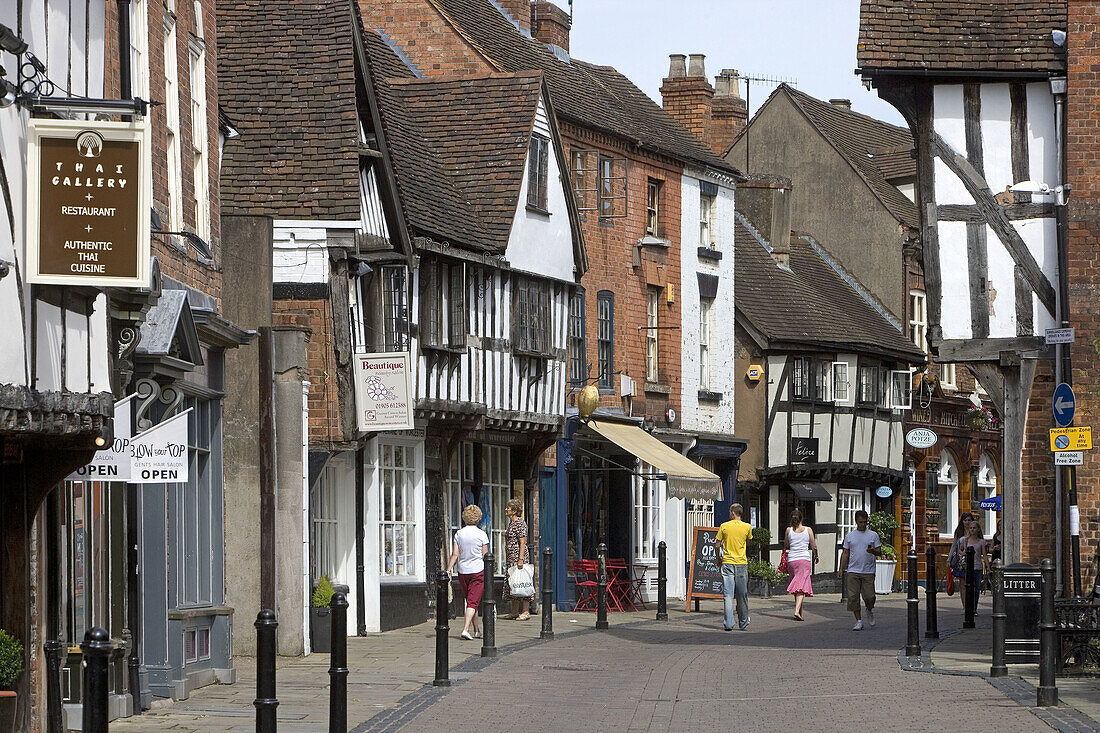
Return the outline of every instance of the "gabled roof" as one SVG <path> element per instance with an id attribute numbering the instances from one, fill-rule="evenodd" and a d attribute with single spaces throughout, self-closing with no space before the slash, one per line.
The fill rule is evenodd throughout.
<path id="1" fill-rule="evenodd" d="M 276 2 L 257 0 L 217 0 L 219 102 L 241 135 L 226 141 L 220 179 L 222 212 L 229 214 L 263 214 L 284 218 L 317 218 L 357 221 L 360 215 L 354 61 L 347 0 L 319 0 Z"/>
<path id="2" fill-rule="evenodd" d="M 164 289 L 156 303 L 148 312 L 140 327 L 140 338 L 136 351 L 137 355 L 155 357 L 172 356 L 195 365 L 203 364 L 199 337 L 188 300 L 188 292 L 183 289 Z M 173 353 L 174 349 L 178 349 L 178 353 Z"/>
<path id="3" fill-rule="evenodd" d="M 487 235 L 486 245 L 501 254 L 506 249 L 517 207 L 535 115 L 542 89 L 541 75 L 538 71 L 460 79 L 413 79 L 389 80 L 391 89 L 416 134 L 436 152 L 445 171 L 480 218 Z"/>
<path id="4" fill-rule="evenodd" d="M 682 161 L 713 167 L 729 174 L 739 175 L 736 169 L 720 158 L 624 76 L 611 67 L 588 64 L 574 59 L 569 62 L 561 60 L 541 42 L 525 35 L 488 0 L 432 0 L 459 28 L 463 34 L 499 68 L 508 72 L 542 70 L 559 115 L 591 128 L 599 129 Z"/>
<path id="5" fill-rule="evenodd" d="M 881 305 L 848 283 L 859 283 L 809 236 L 791 237 L 790 269 L 780 267 L 757 237 L 744 226 L 739 217 L 735 235 L 735 276 L 737 285 L 734 296 L 738 315 L 754 330 L 770 341 L 788 345 L 867 351 L 905 358 L 914 363 L 924 362 L 924 354 L 908 340 L 903 332 L 888 320 Z"/>
<path id="6" fill-rule="evenodd" d="M 1067 30 L 1067 0 L 861 0 L 857 62 L 865 74 L 899 72 L 1043 72 L 1064 67 L 1064 57 L 1051 40 L 1051 29 Z"/>
<path id="7" fill-rule="evenodd" d="M 765 108 L 777 96 L 786 95 L 828 142 L 841 154 L 863 179 L 872 192 L 899 222 L 910 227 L 917 227 L 919 223 L 917 206 L 889 181 L 916 176 L 916 163 L 909 153 L 915 147 L 910 131 L 815 98 L 785 84 L 781 84 L 765 103 Z"/>

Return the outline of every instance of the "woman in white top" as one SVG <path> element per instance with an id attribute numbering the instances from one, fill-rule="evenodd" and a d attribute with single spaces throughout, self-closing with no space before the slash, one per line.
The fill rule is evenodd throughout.
<path id="1" fill-rule="evenodd" d="M 795 595 L 794 619 L 802 621 L 802 605 L 806 596 L 813 596 L 811 580 L 813 565 L 818 562 L 818 556 L 815 537 L 812 529 L 803 525 L 801 512 L 797 509 L 791 512 L 791 525 L 786 530 L 784 547 L 787 552 L 787 562 L 790 579 L 787 591 Z"/>
<path id="2" fill-rule="evenodd" d="M 465 639 L 469 640 L 482 636 L 477 623 L 477 610 L 484 591 L 484 557 L 488 550 L 489 539 L 486 533 L 477 526 L 483 516 L 481 511 L 476 505 L 467 505 L 462 512 L 462 519 L 465 526 L 455 533 L 452 552 L 447 569 L 449 575 L 457 563 L 460 585 L 464 594 L 466 606 L 464 626 L 460 636 Z M 470 634 L 471 624 L 475 635 Z"/>

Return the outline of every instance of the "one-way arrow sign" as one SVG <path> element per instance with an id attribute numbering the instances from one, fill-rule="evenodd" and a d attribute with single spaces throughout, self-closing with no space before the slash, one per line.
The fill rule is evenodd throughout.
<path id="1" fill-rule="evenodd" d="M 1057 387 L 1054 394 L 1052 406 L 1054 418 L 1060 427 L 1066 427 L 1073 421 L 1075 410 L 1075 397 L 1072 389 L 1067 383 L 1060 383 Z"/>

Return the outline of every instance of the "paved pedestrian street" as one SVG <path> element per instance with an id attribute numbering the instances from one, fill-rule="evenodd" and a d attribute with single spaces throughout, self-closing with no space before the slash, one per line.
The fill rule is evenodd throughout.
<path id="1" fill-rule="evenodd" d="M 852 618 L 836 595 L 822 595 L 808 601 L 804 623 L 791 619 L 791 598 L 752 599 L 751 623 L 747 631 L 722 631 L 719 602 L 705 601 L 702 614 L 673 611 L 667 623 L 654 622 L 652 614 L 611 614 L 612 629 L 596 633 L 593 614 L 555 614 L 555 640 L 538 641 L 539 617 L 525 623 L 498 621 L 499 659 L 485 660 L 479 656 L 480 644 L 451 640 L 452 688 L 432 688 L 434 630 L 429 624 L 349 641 L 349 729 L 359 732 L 405 731 L 675 731 L 714 726 L 741 731 L 774 731 L 812 720 L 813 731 L 942 731 L 958 728 L 959 721 L 972 720 L 978 731 L 1100 730 L 1100 724 L 1081 716 L 1073 707 L 1095 714 L 1100 688 L 1094 681 L 1073 681 L 1056 716 L 1033 713 L 1034 690 L 1017 676 L 998 689 L 976 673 L 989 670 L 980 650 L 988 637 L 988 601 L 982 602 L 977 630 L 962 632 L 957 601 L 942 598 L 941 627 L 945 637 L 926 659 L 938 674 L 905 670 L 897 657 L 905 641 L 905 600 L 899 594 L 880 599 L 876 627 L 852 633 Z M 228 731 L 253 729 L 254 660 L 238 659 L 239 683 L 198 689 L 187 702 L 161 704 L 147 714 L 111 725 L 121 731 Z M 282 659 L 279 668 L 279 730 L 292 733 L 327 730 L 327 654 L 304 659 Z M 1028 680 L 1032 669 L 1013 669 Z"/>

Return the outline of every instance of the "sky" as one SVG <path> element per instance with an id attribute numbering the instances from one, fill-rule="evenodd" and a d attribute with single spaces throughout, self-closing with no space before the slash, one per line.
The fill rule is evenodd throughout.
<path id="1" fill-rule="evenodd" d="M 710 83 L 725 68 L 737 69 L 743 75 L 781 79 L 818 99 L 850 98 L 853 110 L 899 125 L 905 125 L 895 109 L 864 88 L 855 73 L 860 0 L 573 0 L 574 21 L 570 41 L 572 56 L 589 62 L 613 66 L 660 104 L 660 84 L 668 72 L 670 53 L 703 53 Z M 754 83 L 748 94 L 753 114 L 773 90 L 776 84 Z M 554 0 L 561 8 L 568 10 L 568 0 Z M 741 96 L 746 96 L 746 84 L 741 82 Z"/>

